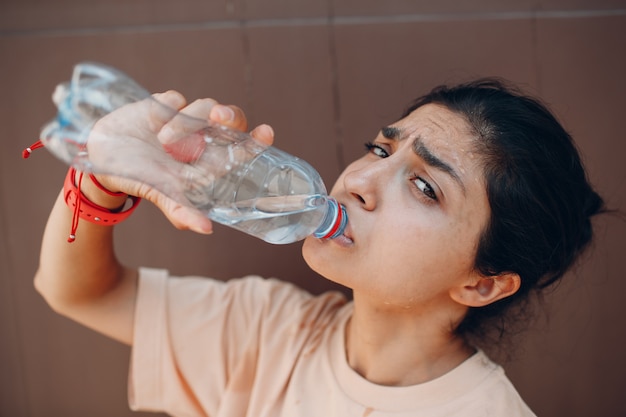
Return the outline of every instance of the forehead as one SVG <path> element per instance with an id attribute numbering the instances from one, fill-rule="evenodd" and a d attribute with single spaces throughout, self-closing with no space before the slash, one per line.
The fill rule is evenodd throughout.
<path id="1" fill-rule="evenodd" d="M 446 139 L 456 139 L 460 141 L 473 141 L 475 135 L 471 126 L 463 115 L 452 111 L 443 105 L 433 104 L 427 104 L 418 108 L 404 118 L 393 124 L 393 126 L 402 129 L 406 137 L 401 139 L 413 138 L 417 136 L 423 136 L 425 140 Z"/>
<path id="2" fill-rule="evenodd" d="M 477 136 L 469 123 L 463 115 L 452 111 L 444 106 L 435 104 L 427 104 L 415 110 L 403 119 L 391 126 L 400 132 L 398 139 L 412 144 L 412 148 L 425 147 L 446 164 L 453 168 L 460 178 L 466 177 L 464 181 L 483 183 L 482 162 L 477 150 Z"/>

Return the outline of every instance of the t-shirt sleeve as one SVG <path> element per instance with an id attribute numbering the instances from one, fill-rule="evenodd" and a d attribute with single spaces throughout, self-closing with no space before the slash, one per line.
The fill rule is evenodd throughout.
<path id="1" fill-rule="evenodd" d="M 288 337 L 289 354 L 297 355 L 299 332 L 292 332 L 294 324 L 303 317 L 320 316 L 326 302 L 290 284 L 271 279 L 248 277 L 225 282 L 201 277 L 169 278 L 167 270 L 141 269 L 136 309 L 129 381 L 129 400 L 132 410 L 164 411 L 177 416 L 217 415 L 221 401 L 251 378 L 245 372 L 254 372 L 261 344 L 274 355 L 284 355 L 285 342 Z"/>

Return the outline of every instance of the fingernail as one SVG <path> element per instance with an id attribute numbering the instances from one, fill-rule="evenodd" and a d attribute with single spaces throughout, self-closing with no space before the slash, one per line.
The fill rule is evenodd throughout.
<path id="1" fill-rule="evenodd" d="M 270 125 L 263 124 L 256 127 L 255 129 L 251 131 L 251 135 L 258 141 L 269 145 L 273 140 L 274 136 L 274 132 Z"/>
<path id="2" fill-rule="evenodd" d="M 272 127 L 266 124 L 264 124 L 259 126 L 259 129 L 261 129 L 261 133 L 269 137 L 273 137 L 274 135 L 274 131 Z"/>
<path id="3" fill-rule="evenodd" d="M 195 232 L 200 234 L 209 235 L 213 233 L 213 231 L 211 223 L 208 223 L 204 221 L 202 222 L 201 222 L 190 225 L 190 229 Z"/>
<path id="4" fill-rule="evenodd" d="M 200 228 L 196 228 L 198 229 L 193 229 L 193 231 L 199 234 L 208 235 L 214 234 L 212 230 L 208 230 Z"/>
<path id="5" fill-rule="evenodd" d="M 235 116 L 235 115 L 234 111 L 230 108 L 226 106 L 218 105 L 216 105 L 215 110 L 220 120 L 220 121 L 227 122 L 234 120 Z"/>

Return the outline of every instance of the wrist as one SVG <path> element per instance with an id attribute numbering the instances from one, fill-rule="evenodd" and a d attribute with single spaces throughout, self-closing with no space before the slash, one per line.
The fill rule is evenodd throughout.
<path id="1" fill-rule="evenodd" d="M 76 237 L 79 219 L 85 220 L 91 223 L 106 226 L 112 226 L 123 221 L 134 211 L 141 199 L 124 193 L 112 192 L 103 187 L 94 176 L 87 176 L 71 167 L 67 174 L 64 185 L 64 201 L 73 211 L 72 227 L 68 241 L 73 242 Z"/>
<path id="2" fill-rule="evenodd" d="M 113 192 L 104 187 L 93 175 L 82 174 L 82 181 L 80 184 L 80 191 L 84 197 L 90 202 L 98 206 L 111 211 L 114 212 L 122 211 L 129 197 L 128 194 L 120 192 Z M 76 171 L 73 177 L 73 183 L 78 185 L 81 172 Z"/>

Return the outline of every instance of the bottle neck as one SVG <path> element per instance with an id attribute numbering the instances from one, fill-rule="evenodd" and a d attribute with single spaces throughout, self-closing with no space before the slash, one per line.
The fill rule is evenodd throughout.
<path id="1" fill-rule="evenodd" d="M 322 224 L 313 234 L 316 238 L 325 239 L 332 239 L 342 235 L 348 222 L 347 214 L 344 206 L 338 203 L 334 198 L 328 197 L 327 200 L 327 210 L 326 215 Z"/>

